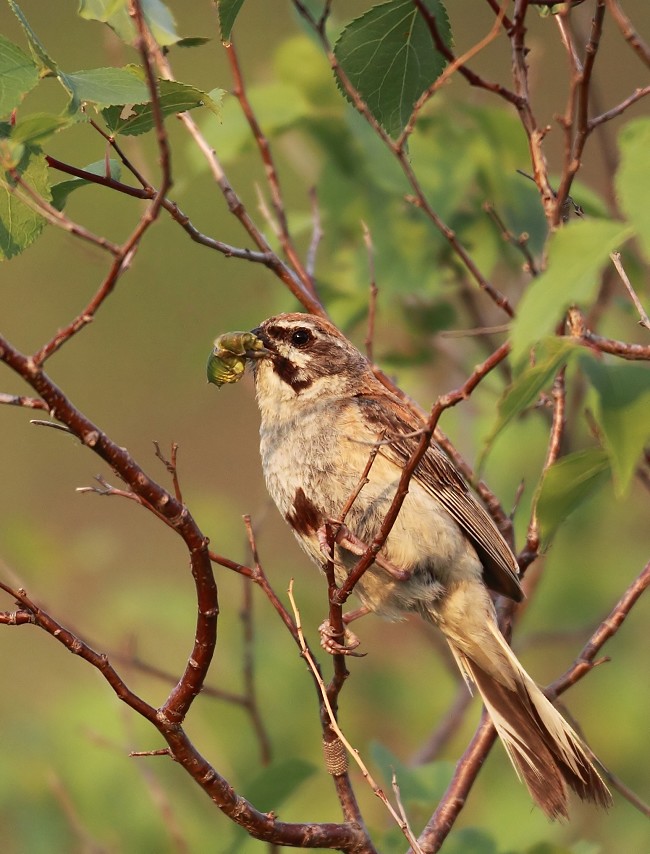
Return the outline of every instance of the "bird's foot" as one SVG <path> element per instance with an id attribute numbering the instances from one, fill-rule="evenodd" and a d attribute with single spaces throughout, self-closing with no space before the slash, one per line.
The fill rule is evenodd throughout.
<path id="1" fill-rule="evenodd" d="M 342 633 L 335 631 L 328 619 L 319 626 L 320 642 L 321 647 L 330 655 L 348 655 L 356 657 L 363 657 L 365 653 L 354 652 L 360 644 L 360 640 L 354 633 L 347 629 Z"/>

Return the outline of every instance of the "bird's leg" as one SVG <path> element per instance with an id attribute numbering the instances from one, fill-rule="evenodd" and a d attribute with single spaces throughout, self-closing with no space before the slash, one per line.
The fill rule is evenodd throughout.
<path id="1" fill-rule="evenodd" d="M 347 526 L 335 520 L 331 520 L 330 524 L 334 527 L 336 533 L 334 538 L 335 542 L 358 557 L 362 556 L 367 550 L 369 546 L 347 528 Z M 379 554 L 377 554 L 374 559 L 375 564 L 386 571 L 395 579 L 401 581 L 408 581 L 411 577 L 411 571 L 400 569 L 391 563 Z"/>

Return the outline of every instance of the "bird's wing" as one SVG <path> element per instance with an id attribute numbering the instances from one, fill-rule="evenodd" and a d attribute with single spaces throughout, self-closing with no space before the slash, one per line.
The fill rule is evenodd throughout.
<path id="1" fill-rule="evenodd" d="M 415 472 L 413 477 L 454 519 L 468 536 L 474 546 L 483 565 L 486 584 L 490 589 L 521 602 L 523 595 L 518 578 L 518 564 L 510 548 L 492 519 L 470 491 L 467 485 L 451 462 L 435 443 L 431 443 Z M 417 432 L 421 427 L 407 408 L 396 398 L 390 397 L 393 404 L 389 411 L 381 397 L 370 395 L 358 396 L 357 402 L 370 430 L 376 435 L 387 428 L 384 440 L 380 453 L 402 469 L 417 447 L 420 437 Z"/>

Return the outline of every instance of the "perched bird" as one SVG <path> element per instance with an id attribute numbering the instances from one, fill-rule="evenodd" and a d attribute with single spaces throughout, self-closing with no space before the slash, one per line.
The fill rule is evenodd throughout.
<path id="1" fill-rule="evenodd" d="M 415 612 L 441 630 L 465 679 L 476 686 L 518 775 L 523 778 L 534 800 L 550 818 L 567 817 L 567 785 L 585 800 L 607 807 L 612 799 L 581 740 L 523 668 L 501 634 L 489 589 L 518 601 L 522 599 L 516 559 L 489 515 L 474 497 L 452 463 L 433 442 L 416 469 L 398 517 L 374 564 L 361 577 L 354 588 L 366 610 L 394 620 Z M 260 445 L 263 472 L 270 495 L 307 554 L 322 569 L 328 559 L 322 549 L 324 524 L 337 518 L 358 485 L 373 446 L 379 448 L 364 485 L 346 515 L 345 526 L 334 547 L 335 574 L 339 583 L 346 579 L 364 547 L 373 541 L 396 492 L 402 469 L 417 445 L 423 426 L 409 408 L 376 378 L 367 359 L 326 319 L 293 312 L 269 318 L 250 333 L 228 333 L 217 340 L 207 376 L 218 383 L 236 381 L 231 364 L 238 358 L 252 362 L 257 400 L 261 414 Z"/>

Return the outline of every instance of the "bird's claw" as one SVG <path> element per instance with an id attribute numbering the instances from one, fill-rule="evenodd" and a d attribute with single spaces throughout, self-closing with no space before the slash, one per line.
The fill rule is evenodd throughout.
<path id="1" fill-rule="evenodd" d="M 336 655 L 340 654 L 356 657 L 362 657 L 366 654 L 353 651 L 361 644 L 359 638 L 352 632 L 348 629 L 344 630 L 343 634 L 334 630 L 329 620 L 326 620 L 319 626 L 320 642 L 321 647 L 330 655 Z"/>

